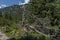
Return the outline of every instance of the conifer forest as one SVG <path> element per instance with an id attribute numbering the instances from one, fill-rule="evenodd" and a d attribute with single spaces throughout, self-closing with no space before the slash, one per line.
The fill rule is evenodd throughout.
<path id="1" fill-rule="evenodd" d="M 60 40 L 60 0 L 30 0 L 30 2 L 24 5 L 18 5 L 16 4 L 8 7 L 0 8 L 0 40 Z"/>

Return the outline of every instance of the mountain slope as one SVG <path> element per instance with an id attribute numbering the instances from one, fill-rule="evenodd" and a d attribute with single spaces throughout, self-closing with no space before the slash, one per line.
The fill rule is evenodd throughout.
<path id="1" fill-rule="evenodd" d="M 1 9 L 0 10 L 0 16 L 7 19 L 16 21 L 17 20 L 21 20 L 22 13 L 23 9 L 22 6 L 16 5 L 8 7 Z"/>

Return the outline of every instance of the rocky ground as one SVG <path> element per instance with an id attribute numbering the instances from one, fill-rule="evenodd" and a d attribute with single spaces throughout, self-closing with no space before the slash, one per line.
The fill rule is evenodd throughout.
<path id="1" fill-rule="evenodd" d="M 6 40 L 10 38 L 4 34 L 4 33 L 0 31 L 0 40 Z"/>

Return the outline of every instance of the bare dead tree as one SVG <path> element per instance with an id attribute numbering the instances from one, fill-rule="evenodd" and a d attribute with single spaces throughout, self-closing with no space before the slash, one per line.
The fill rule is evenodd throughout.
<path id="1" fill-rule="evenodd" d="M 22 6 L 23 10 L 22 19 L 22 27 L 25 27 L 25 5 Z"/>

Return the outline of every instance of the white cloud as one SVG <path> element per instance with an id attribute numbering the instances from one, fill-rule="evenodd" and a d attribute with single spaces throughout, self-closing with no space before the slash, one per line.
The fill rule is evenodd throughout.
<path id="1" fill-rule="evenodd" d="M 1 9 L 1 5 L 0 7 Z"/>
<path id="2" fill-rule="evenodd" d="M 29 0 L 25 0 L 25 2 L 23 3 L 19 2 L 19 5 L 23 5 L 29 3 L 31 1 Z"/>
<path id="3" fill-rule="evenodd" d="M 29 2 L 31 0 L 25 0 L 25 4 Z"/>
<path id="4" fill-rule="evenodd" d="M 1 8 L 7 7 L 7 5 L 1 4 L 0 7 Z"/>

